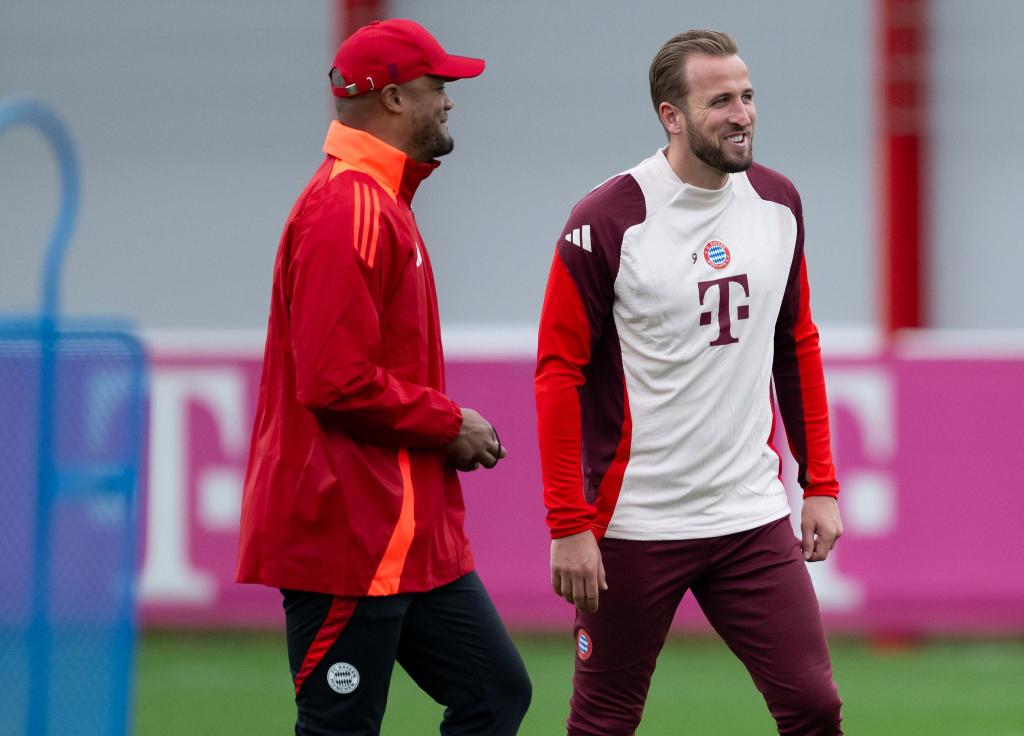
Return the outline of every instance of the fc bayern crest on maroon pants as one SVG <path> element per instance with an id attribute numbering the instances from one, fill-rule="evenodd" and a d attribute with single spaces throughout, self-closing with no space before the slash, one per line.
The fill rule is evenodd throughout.
<path id="1" fill-rule="evenodd" d="M 580 660 L 586 661 L 590 658 L 592 651 L 593 643 L 589 634 L 586 629 L 580 628 L 577 633 L 576 640 L 577 654 Z"/>
<path id="2" fill-rule="evenodd" d="M 779 733 L 788 736 L 839 736 L 840 701 L 834 682 L 818 604 L 800 549 L 788 516 L 750 530 L 714 538 L 672 541 L 636 541 L 604 537 L 599 543 L 610 589 L 601 593 L 598 612 L 576 612 L 576 657 L 568 732 L 570 736 L 620 736 L 634 733 L 640 723 L 652 674 L 675 613 L 686 591 L 691 591 L 715 630 L 746 666 L 779 726 Z"/>

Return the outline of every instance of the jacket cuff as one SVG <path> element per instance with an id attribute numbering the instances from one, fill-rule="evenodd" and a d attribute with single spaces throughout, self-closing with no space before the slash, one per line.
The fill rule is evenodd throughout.
<path id="1" fill-rule="evenodd" d="M 581 533 L 588 530 L 593 531 L 593 523 L 589 520 L 585 520 L 573 525 L 565 525 L 550 529 L 551 539 L 557 539 L 570 536 Z"/>
<path id="2" fill-rule="evenodd" d="M 833 482 L 818 484 L 807 487 L 803 494 L 803 498 L 822 496 L 837 498 L 839 491 L 839 487 L 838 482 Z"/>
<path id="3" fill-rule="evenodd" d="M 463 415 L 460 407 L 453 402 L 452 405 L 454 412 L 452 423 L 446 434 L 446 443 L 450 443 L 456 439 L 460 433 L 463 422 Z"/>

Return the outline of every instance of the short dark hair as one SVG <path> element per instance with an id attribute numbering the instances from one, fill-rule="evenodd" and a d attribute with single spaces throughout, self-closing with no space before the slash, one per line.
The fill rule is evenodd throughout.
<path id="1" fill-rule="evenodd" d="M 682 107 L 688 93 L 685 77 L 685 60 L 692 54 L 703 54 L 713 56 L 731 56 L 739 52 L 735 40 L 724 32 L 709 30 L 690 30 L 672 37 L 664 44 L 652 60 L 649 72 L 651 99 L 656 112 L 662 102 L 668 102 L 678 107 Z"/>

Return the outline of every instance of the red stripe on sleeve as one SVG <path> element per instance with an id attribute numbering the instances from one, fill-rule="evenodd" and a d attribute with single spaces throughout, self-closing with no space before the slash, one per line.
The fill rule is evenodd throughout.
<path id="1" fill-rule="evenodd" d="M 581 465 L 582 437 L 581 410 L 579 390 L 584 383 L 583 369 L 591 360 L 591 330 L 580 293 L 560 256 L 556 253 L 549 278 L 540 323 L 535 389 L 545 505 L 548 509 L 547 522 L 554 538 L 572 535 L 590 529 L 597 515 L 596 509 L 585 501 Z"/>
<path id="2" fill-rule="evenodd" d="M 781 483 L 782 479 L 782 464 L 781 457 L 775 445 L 775 437 L 777 425 L 776 406 L 774 395 L 770 386 L 769 388 L 769 401 L 771 409 L 772 422 L 768 442 L 768 447 L 776 456 L 779 460 L 778 478 Z"/>
<path id="3" fill-rule="evenodd" d="M 373 188 L 372 193 L 372 232 L 370 236 L 370 248 L 368 258 L 368 265 L 372 268 L 374 265 L 379 236 L 380 205 L 377 190 Z"/>
<path id="4" fill-rule="evenodd" d="M 802 257 L 800 268 L 799 301 L 794 333 L 797 363 L 798 361 L 806 446 L 807 485 L 804 490 L 804 496 L 837 496 L 839 491 L 831 451 L 828 407 L 818 331 L 812 320 L 809 302 L 809 289 L 806 262 Z"/>
<path id="5" fill-rule="evenodd" d="M 362 199 L 360 211 L 360 217 L 361 221 L 359 251 L 360 256 L 364 262 L 368 261 L 369 252 L 370 224 L 370 219 L 372 215 L 372 204 L 370 198 L 370 188 L 367 184 L 359 183 L 362 191 Z"/>
<path id="6" fill-rule="evenodd" d="M 362 206 L 361 187 L 359 182 L 353 182 L 354 198 L 353 237 L 353 244 L 356 251 L 362 259 L 360 230 Z"/>
<path id="7" fill-rule="evenodd" d="M 327 413 L 336 426 L 360 441 L 391 447 L 441 448 L 455 438 L 462 423 L 460 409 L 441 390 L 402 375 L 381 363 L 382 349 L 381 319 L 378 307 L 381 281 L 360 265 L 359 251 L 369 245 L 369 210 L 372 205 L 370 190 L 357 181 L 352 196 L 325 196 L 321 205 L 308 213 L 300 214 L 291 225 L 295 240 L 288 270 L 290 346 L 294 367 L 294 390 L 298 401 L 315 414 Z M 377 231 L 377 268 L 385 264 L 382 255 L 390 246 L 391 229 L 382 224 Z M 350 231 L 357 240 L 351 252 L 344 243 Z M 401 314 L 402 321 L 419 319 L 418 313 Z"/>
<path id="8" fill-rule="evenodd" d="M 615 452 L 615 457 L 602 480 L 596 501 L 597 511 L 597 517 L 594 523 L 594 533 L 599 539 L 604 536 L 614 511 L 630 456 L 632 426 L 628 392 L 624 376 L 623 378 L 623 420 L 621 438 Z"/>

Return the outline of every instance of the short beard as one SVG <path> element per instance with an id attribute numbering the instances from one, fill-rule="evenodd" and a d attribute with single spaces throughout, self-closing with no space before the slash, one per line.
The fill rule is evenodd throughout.
<path id="1" fill-rule="evenodd" d="M 425 117 L 418 120 L 412 139 L 412 148 L 419 152 L 418 160 L 427 161 L 452 153 L 454 146 L 453 138 L 442 130 L 435 119 Z"/>
<path id="2" fill-rule="evenodd" d="M 688 139 L 691 150 L 698 159 L 707 165 L 724 173 L 737 173 L 745 171 L 752 165 L 752 134 L 748 134 L 748 146 L 747 155 L 739 161 L 731 161 L 725 157 L 720 144 L 702 135 L 693 125 L 688 114 L 684 113 Z"/>

